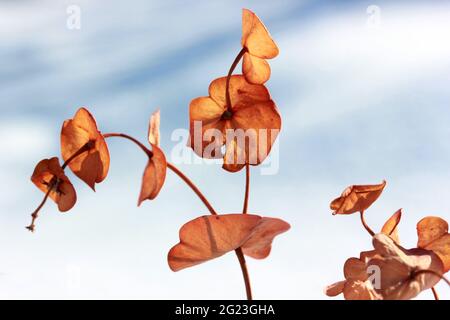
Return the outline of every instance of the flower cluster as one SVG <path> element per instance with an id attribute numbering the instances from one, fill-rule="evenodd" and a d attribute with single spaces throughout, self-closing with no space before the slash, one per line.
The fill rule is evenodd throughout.
<path id="1" fill-rule="evenodd" d="M 346 300 L 404 300 L 413 298 L 426 289 L 432 289 L 436 298 L 438 297 L 434 286 L 442 279 L 448 283 L 444 275 L 450 268 L 450 236 L 448 232 L 448 224 L 444 219 L 437 217 L 426 217 L 417 223 L 418 240 L 416 248 L 406 249 L 401 246 L 397 229 L 403 212 L 399 210 L 387 220 L 379 233 L 375 234 L 365 221 L 364 213 L 380 196 L 386 185 L 386 181 L 377 185 L 356 185 L 346 188 L 341 196 L 333 201 L 330 206 L 334 214 L 352 214 L 359 211 L 363 225 L 372 237 L 374 250 L 361 252 L 359 258 L 351 257 L 344 264 L 344 274 L 345 280 L 337 282 L 327 287 L 325 291 L 328 296 L 335 296 L 342 293 Z"/>
<path id="2" fill-rule="evenodd" d="M 277 108 L 264 84 L 270 77 L 270 67 L 266 60 L 273 58 L 278 54 L 278 49 L 265 27 L 256 15 L 249 10 L 243 9 L 243 22 L 242 48 L 232 65 L 227 76 L 212 81 L 209 87 L 209 96 L 194 99 L 190 104 L 191 147 L 198 156 L 209 158 L 224 157 L 223 169 L 234 173 L 246 168 L 246 188 L 242 213 L 232 214 L 219 214 L 190 179 L 166 159 L 164 152 L 160 147 L 160 112 L 154 112 L 150 119 L 148 133 L 148 147 L 128 134 L 118 133 L 101 133 L 93 116 L 86 108 L 80 108 L 72 119 L 66 120 L 63 124 L 61 132 L 61 151 L 64 162 L 61 166 L 58 158 L 44 159 L 37 164 L 31 179 L 38 188 L 45 193 L 43 201 L 32 214 L 32 222 L 27 228 L 33 232 L 38 214 L 49 197 L 56 202 L 61 213 L 70 210 L 76 203 L 76 190 L 65 173 L 66 166 L 70 168 L 74 175 L 83 181 L 94 191 L 96 184 L 104 181 L 108 174 L 110 163 L 110 156 L 106 140 L 113 137 L 126 139 L 134 143 L 144 152 L 148 159 L 143 175 L 138 202 L 138 207 L 143 201 L 155 199 L 163 187 L 168 169 L 178 175 L 196 194 L 203 202 L 211 215 L 204 215 L 187 222 L 180 230 L 180 242 L 169 251 L 168 263 L 171 270 L 176 271 L 219 257 L 231 251 L 235 251 L 242 269 L 248 298 L 252 298 L 249 276 L 246 264 L 245 255 L 256 259 L 264 259 L 270 254 L 273 238 L 291 228 L 288 223 L 280 219 L 261 216 L 247 213 L 248 207 L 250 176 L 250 166 L 262 163 L 269 153 L 281 127 L 281 118 Z M 242 58 L 242 75 L 233 75 L 234 70 Z M 220 150 L 225 145 L 225 154 Z M 211 153 L 204 152 L 211 148 Z"/>

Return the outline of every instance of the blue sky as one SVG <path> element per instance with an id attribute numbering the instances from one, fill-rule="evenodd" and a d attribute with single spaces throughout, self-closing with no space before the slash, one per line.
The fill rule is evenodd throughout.
<path id="1" fill-rule="evenodd" d="M 188 126 L 188 106 L 191 99 L 206 94 L 209 81 L 225 74 L 240 48 L 241 10 L 245 6 L 256 12 L 269 28 L 280 49 L 280 55 L 271 62 L 272 77 L 267 84 L 283 116 L 279 153 L 280 166 L 277 175 L 261 175 L 259 169 L 253 170 L 249 211 L 262 215 L 279 217 L 291 223 L 292 229 L 275 240 L 271 257 L 262 261 L 248 260 L 255 298 L 324 299 L 323 287 L 342 278 L 342 266 L 347 258 L 371 247 L 370 238 L 361 227 L 357 216 L 331 216 L 328 203 L 349 184 L 389 181 L 385 193 L 367 214 L 368 223 L 376 229 L 399 208 L 405 209 L 399 237 L 406 248 L 416 245 L 415 225 L 424 215 L 435 215 L 450 219 L 450 90 L 450 45 L 447 40 L 450 27 L 450 3 L 446 1 L 409 2 L 397 1 L 346 1 L 344 5 L 329 1 L 136 1 L 131 5 L 122 1 L 29 1 L 0 1 L 0 177 L 3 182 L 0 186 L 0 298 L 245 298 L 239 265 L 233 254 L 178 273 L 171 272 L 166 263 L 167 252 L 178 240 L 178 230 L 184 222 L 207 212 L 186 186 L 170 173 L 160 196 L 154 201 L 136 207 L 142 171 L 146 161 L 138 149 L 124 141 L 114 140 L 109 143 L 112 160 L 108 179 L 93 193 L 73 176 L 78 191 L 78 203 L 71 212 L 61 215 L 52 203 L 48 203 L 38 221 L 37 232 L 31 235 L 24 228 L 42 195 L 29 180 L 35 164 L 42 158 L 59 154 L 59 131 L 63 120 L 71 117 L 79 106 L 87 106 L 95 116 L 102 132 L 123 131 L 145 140 L 148 119 L 153 109 L 160 108 L 162 116 L 162 145 L 169 157 L 176 142 L 171 140 L 172 131 Z M 181 164 L 181 168 L 196 182 L 219 211 L 224 213 L 239 212 L 242 202 L 244 177 L 242 173 L 228 174 L 215 165 Z M 68 30 L 66 8 L 70 3 L 81 7 L 81 30 Z M 379 5 L 381 16 L 379 27 L 368 26 L 367 6 Z M 440 284 L 438 289 L 443 298 L 450 298 L 449 289 Z M 425 292 L 420 298 L 432 298 L 431 292 Z"/>

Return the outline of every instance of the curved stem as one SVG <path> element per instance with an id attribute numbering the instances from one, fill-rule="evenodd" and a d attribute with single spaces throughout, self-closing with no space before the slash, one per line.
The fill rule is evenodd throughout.
<path id="1" fill-rule="evenodd" d="M 226 97 L 227 111 L 230 112 L 232 111 L 231 106 L 231 102 L 229 90 L 229 87 L 231 76 L 237 65 L 247 51 L 246 47 L 242 48 L 236 57 L 231 66 L 227 75 L 226 84 L 226 94 L 225 92 Z"/>
<path id="2" fill-rule="evenodd" d="M 218 214 L 203 194 L 191 180 L 175 166 L 167 161 L 167 168 L 169 169 L 179 176 L 194 192 L 200 199 L 208 209 L 213 216 Z M 244 255 L 241 248 L 235 249 L 235 251 L 239 261 L 243 275 L 246 289 L 247 297 L 248 301 L 252 299 L 251 289 L 249 276 Z M 145 153 L 151 157 L 152 154 L 150 150 L 137 140 L 129 135 L 118 133 L 110 133 L 102 135 L 106 138 L 111 137 L 120 137 L 125 138 L 133 142 L 141 148 Z"/>
<path id="3" fill-rule="evenodd" d="M 366 224 L 364 216 L 364 211 L 361 211 L 360 214 L 361 221 L 364 227 L 371 236 L 373 237 L 375 234 L 371 228 Z"/>
<path id="4" fill-rule="evenodd" d="M 26 227 L 26 229 L 31 230 L 29 231 L 34 232 L 35 228 L 35 221 L 38 217 L 38 214 L 46 202 L 52 190 L 53 186 L 49 185 L 48 190 L 45 195 L 43 199 L 39 205 L 31 215 L 32 219 L 32 220 L 29 226 Z"/>
<path id="5" fill-rule="evenodd" d="M 245 194 L 243 208 L 242 214 L 246 214 L 248 210 L 249 193 L 250 189 L 250 167 L 248 163 L 247 162 L 245 167 L 246 173 L 246 177 Z"/>
<path id="6" fill-rule="evenodd" d="M 213 215 L 217 215 L 217 213 L 209 202 L 206 198 L 193 182 L 184 174 L 176 167 L 172 164 L 168 162 L 167 167 L 180 177 L 196 194 L 205 205 L 208 209 L 211 214 Z"/>
<path id="7" fill-rule="evenodd" d="M 217 213 L 209 202 L 206 198 L 194 183 L 183 173 L 176 167 L 172 163 L 167 162 L 167 168 L 171 170 L 181 178 L 196 194 L 205 205 L 208 209 L 211 214 L 217 215 Z M 131 141 L 141 148 L 150 158 L 153 155 L 151 151 L 139 141 L 133 137 L 129 135 L 121 133 L 108 133 L 102 135 L 106 138 L 113 137 L 119 137 L 127 139 Z"/>
<path id="8" fill-rule="evenodd" d="M 439 296 L 435 288 L 436 287 L 432 287 L 431 289 L 435 300 L 440 300 L 439 297 Z"/>
<path id="9" fill-rule="evenodd" d="M 246 289 L 247 300 L 252 300 L 252 293 L 251 288 L 249 275 L 244 255 L 241 248 L 239 248 L 235 250 L 237 256 L 240 264 L 244 280 Z"/>
<path id="10" fill-rule="evenodd" d="M 85 152 L 86 152 L 93 148 L 95 144 L 95 142 L 93 141 L 89 141 L 85 144 L 79 149 L 71 156 L 65 161 L 61 167 L 64 170 L 70 163 L 72 161 L 77 157 Z"/>
<path id="11" fill-rule="evenodd" d="M 144 152 L 145 153 L 151 158 L 153 155 L 152 151 L 151 151 L 144 145 L 139 141 L 133 137 L 129 135 L 121 133 L 107 133 L 102 135 L 105 138 L 115 137 L 119 137 L 127 139 L 131 141 L 141 148 Z"/>

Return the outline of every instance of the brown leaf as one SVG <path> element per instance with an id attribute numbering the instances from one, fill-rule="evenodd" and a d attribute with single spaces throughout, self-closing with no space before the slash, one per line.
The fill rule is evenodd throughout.
<path id="1" fill-rule="evenodd" d="M 209 89 L 209 97 L 202 97 L 192 100 L 190 107 L 190 145 L 197 155 L 206 158 L 219 158 L 224 157 L 224 169 L 233 172 L 241 170 L 246 164 L 259 165 L 268 155 L 281 127 L 281 118 L 276 107 L 264 85 L 256 85 L 248 83 L 243 76 L 237 75 L 230 78 L 230 89 L 231 111 L 227 109 L 225 96 L 226 86 L 226 77 L 217 79 L 212 82 Z M 220 149 L 225 144 L 225 155 Z"/>
<path id="2" fill-rule="evenodd" d="M 242 68 L 242 72 L 248 82 L 255 84 L 263 84 L 269 80 L 271 73 L 270 64 L 264 59 L 254 56 L 247 52 L 243 57 Z"/>
<path id="3" fill-rule="evenodd" d="M 256 259 L 263 259 L 270 255 L 271 248 L 273 239 L 278 235 L 287 231 L 290 229 L 290 225 L 286 222 L 280 219 L 273 218 L 263 217 L 259 222 L 257 226 L 253 229 L 251 235 L 248 239 L 242 246 L 243 253 L 246 255 Z"/>
<path id="4" fill-rule="evenodd" d="M 352 214 L 352 213 L 364 211 L 372 205 L 378 198 L 381 194 L 386 184 L 386 181 L 384 181 L 378 185 L 355 185 L 351 186 L 344 190 L 344 191 L 340 197 L 332 201 L 330 208 L 335 212 L 332 214 Z"/>
<path id="5" fill-rule="evenodd" d="M 268 31 L 264 25 L 258 17 L 251 11 L 247 9 L 243 9 L 242 20 L 242 38 L 241 42 L 243 47 L 247 48 L 248 52 L 253 55 L 260 58 L 269 59 L 273 58 L 277 56 L 279 52 L 278 47 L 272 39 Z"/>
<path id="6" fill-rule="evenodd" d="M 325 288 L 325 294 L 328 296 L 333 297 L 338 295 L 342 293 L 343 292 L 346 281 L 340 281 L 330 285 Z"/>
<path id="7" fill-rule="evenodd" d="M 443 265 L 441 261 L 432 251 L 421 249 L 413 249 L 407 250 L 398 245 L 388 236 L 384 234 L 376 234 L 373 239 L 373 244 L 376 251 L 381 257 L 371 259 L 368 263 L 369 266 L 376 266 L 379 268 L 380 280 L 380 288 L 376 288 L 377 292 L 385 299 L 392 300 L 404 300 L 413 298 L 418 295 L 421 291 L 432 288 L 441 278 L 434 273 L 442 274 L 443 269 Z M 422 272 L 427 270 L 431 272 Z"/>
<path id="8" fill-rule="evenodd" d="M 450 271 L 450 235 L 448 232 L 448 223 L 443 219 L 439 217 L 433 217 L 429 216 L 431 217 L 426 217 L 419 221 L 417 225 L 418 241 L 418 247 L 433 251 L 436 255 L 437 254 L 442 261 L 444 265 L 444 272 Z"/>
<path id="9" fill-rule="evenodd" d="M 90 146 L 88 151 L 82 153 L 70 161 L 69 166 L 72 171 L 95 191 L 95 183 L 101 183 L 106 177 L 109 169 L 110 159 L 109 153 L 106 142 L 101 134 L 98 130 L 95 120 L 86 108 L 80 108 L 76 113 L 73 119 L 66 120 L 63 125 L 61 133 L 61 147 L 63 159 L 66 161 L 87 144 Z"/>
<path id="10" fill-rule="evenodd" d="M 352 258 L 347 259 L 344 265 L 344 275 L 347 280 L 350 279 L 363 281 L 363 282 L 367 280 L 368 276 L 367 272 L 366 265 L 364 262 L 357 258 L 352 257 Z"/>
<path id="11" fill-rule="evenodd" d="M 160 145 L 160 110 L 156 110 L 152 115 L 149 122 L 148 136 L 148 140 L 151 145 L 155 145 L 159 147 Z"/>
<path id="12" fill-rule="evenodd" d="M 166 175 L 167 164 L 165 156 L 161 149 L 155 145 L 152 145 L 152 151 L 153 155 L 149 160 L 147 165 L 144 171 L 142 182 L 140 196 L 139 194 L 138 207 L 146 199 L 152 200 L 156 198 L 164 184 Z"/>
<path id="13" fill-rule="evenodd" d="M 344 298 L 347 300 L 378 300 L 382 298 L 377 294 L 372 285 L 370 281 L 364 281 L 352 279 L 347 281 L 346 280 L 343 290 Z"/>
<path id="14" fill-rule="evenodd" d="M 397 227 L 401 219 L 402 212 L 400 208 L 397 212 L 396 212 L 386 221 L 381 230 L 381 233 L 385 234 L 389 236 L 398 244 L 400 243 L 399 237 L 398 235 L 398 231 Z"/>
<path id="15" fill-rule="evenodd" d="M 202 263 L 221 256 L 242 246 L 245 253 L 253 257 L 260 258 L 269 254 L 272 240 L 276 235 L 287 230 L 287 224 L 279 219 L 265 218 L 256 215 L 246 214 L 225 214 L 223 215 L 212 215 L 199 217 L 185 224 L 180 230 L 180 242 L 171 249 L 168 255 L 168 262 L 171 270 L 176 271 Z"/>
<path id="16" fill-rule="evenodd" d="M 76 192 L 73 186 L 65 174 L 61 166 L 57 157 L 53 157 L 53 158 L 41 160 L 36 166 L 32 175 L 31 180 L 40 190 L 46 193 L 51 189 L 49 196 L 58 206 L 59 211 L 64 212 L 69 210 L 76 204 Z"/>

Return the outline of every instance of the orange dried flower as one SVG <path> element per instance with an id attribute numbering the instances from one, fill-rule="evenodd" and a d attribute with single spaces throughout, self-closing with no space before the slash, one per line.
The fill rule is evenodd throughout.
<path id="1" fill-rule="evenodd" d="M 420 292 L 433 287 L 441 280 L 440 276 L 443 271 L 443 266 L 442 262 L 436 254 L 429 250 L 417 248 L 407 250 L 397 244 L 389 237 L 383 234 L 374 235 L 373 243 L 377 256 L 369 260 L 367 266 L 376 266 L 379 268 L 380 280 L 380 288 L 376 288 L 377 292 L 385 299 L 390 300 L 402 300 L 411 299 L 417 296 Z"/>
<path id="2" fill-rule="evenodd" d="M 330 208 L 334 211 L 333 214 L 351 214 L 357 212 L 363 212 L 373 204 L 378 198 L 381 194 L 386 184 L 386 181 L 384 181 L 380 184 L 376 185 L 354 185 L 346 188 L 340 197 L 332 201 Z"/>
<path id="3" fill-rule="evenodd" d="M 72 184 L 65 174 L 61 166 L 57 157 L 53 157 L 53 158 L 41 160 L 36 166 L 32 175 L 31 180 L 40 190 L 47 194 L 58 205 L 58 209 L 62 212 L 68 211 L 75 205 L 77 197 L 76 196 L 76 192 Z"/>
<path id="4" fill-rule="evenodd" d="M 168 255 L 168 262 L 171 270 L 178 271 L 207 261 L 221 256 L 242 246 L 243 253 L 257 259 L 262 259 L 268 256 L 270 252 L 272 242 L 275 236 L 288 230 L 291 226 L 282 220 L 273 218 L 264 218 L 257 215 L 245 214 L 225 214 L 223 215 L 210 215 L 197 218 L 185 224 L 180 230 L 180 242 L 171 249 Z"/>
<path id="5" fill-rule="evenodd" d="M 448 232 L 448 223 L 443 219 L 439 217 L 431 217 L 426 217 L 419 221 L 417 225 L 418 241 L 418 247 L 433 251 L 442 261 L 444 265 L 444 272 L 450 271 L 450 235 Z"/>
<path id="6" fill-rule="evenodd" d="M 367 271 L 367 267 L 366 263 L 371 259 L 381 256 L 374 250 L 362 252 L 361 251 L 359 259 L 352 257 L 347 260 L 344 265 L 344 272 L 345 280 L 337 282 L 325 288 L 325 292 L 328 296 L 333 297 L 343 293 L 345 300 L 378 300 L 382 298 L 376 291 L 372 284 Z M 397 228 L 401 218 L 401 210 L 398 210 L 386 221 L 381 230 L 381 233 L 390 237 L 397 243 L 399 243 Z"/>
<path id="7" fill-rule="evenodd" d="M 281 118 L 275 104 L 271 99 L 268 91 L 265 86 L 248 83 L 242 75 L 235 75 L 230 78 L 229 88 L 231 104 L 229 109 L 226 100 L 226 77 L 216 79 L 209 85 L 209 96 L 196 98 L 190 102 L 190 144 L 197 155 L 206 158 L 224 158 L 223 169 L 232 172 L 236 172 L 242 169 L 246 163 L 258 166 L 268 155 L 281 127 Z M 224 155 L 221 150 L 222 145 L 227 147 Z"/>
<path id="8" fill-rule="evenodd" d="M 413 298 L 423 291 L 431 288 L 440 281 L 440 273 L 442 275 L 443 265 L 439 258 L 432 251 L 416 248 L 408 250 L 401 247 L 391 238 L 385 234 L 381 233 L 374 236 L 373 243 L 375 250 L 360 253 L 360 258 L 351 258 L 347 260 L 344 266 L 344 274 L 346 280 L 335 283 L 327 287 L 325 291 L 328 296 L 335 296 L 343 292 L 345 300 L 374 300 L 378 299 L 395 300 L 404 300 Z M 369 277 L 369 269 L 372 272 L 373 278 Z"/>
<path id="9" fill-rule="evenodd" d="M 271 37 L 267 29 L 255 13 L 247 9 L 243 9 L 242 18 L 242 35 L 241 44 L 248 51 L 243 55 L 242 71 L 248 82 L 256 84 L 264 84 L 270 77 L 271 71 L 268 62 L 264 59 L 270 59 L 275 57 L 279 54 L 279 49 Z"/>
<path id="10" fill-rule="evenodd" d="M 138 203 L 138 207 L 145 199 L 153 200 L 159 193 L 164 183 L 166 175 L 167 164 L 165 156 L 162 150 L 159 148 L 160 138 L 159 128 L 160 124 L 160 112 L 159 110 L 152 114 L 149 124 L 148 136 L 148 140 L 152 148 L 152 154 L 149 155 L 149 160 L 144 171 Z"/>
<path id="11" fill-rule="evenodd" d="M 103 136 L 98 130 L 96 122 L 94 118 L 86 108 L 80 108 L 76 113 L 73 119 L 66 120 L 63 125 L 61 133 L 61 144 L 62 156 L 65 161 L 69 161 L 69 166 L 73 173 L 95 190 L 95 183 L 101 183 L 106 177 L 109 169 L 110 159 L 108 148 Z M 73 157 L 83 149 L 87 150 Z"/>

